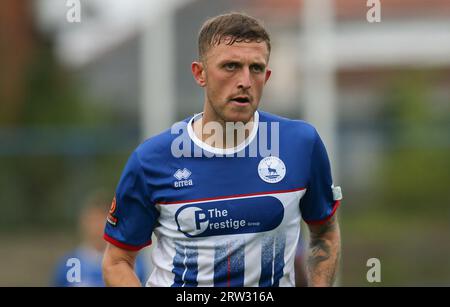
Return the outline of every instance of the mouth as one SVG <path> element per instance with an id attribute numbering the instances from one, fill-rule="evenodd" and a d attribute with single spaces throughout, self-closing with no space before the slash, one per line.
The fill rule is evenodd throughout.
<path id="1" fill-rule="evenodd" d="M 250 103 L 250 101 L 249 97 L 245 96 L 239 96 L 235 97 L 229 100 L 232 102 L 234 102 L 240 104 L 246 104 Z"/>

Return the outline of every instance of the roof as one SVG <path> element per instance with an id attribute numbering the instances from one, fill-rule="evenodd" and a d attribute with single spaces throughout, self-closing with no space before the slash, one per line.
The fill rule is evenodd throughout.
<path id="1" fill-rule="evenodd" d="M 381 1 L 382 18 L 398 18 L 415 16 L 422 17 L 446 17 L 450 16 L 450 1 L 446 0 L 391 0 L 387 1 Z M 284 18 L 297 19 L 301 12 L 301 8 L 304 4 L 305 0 L 249 0 L 247 6 L 252 8 L 253 12 L 255 8 L 258 15 L 268 19 L 277 19 L 281 16 Z M 357 19 L 364 20 L 369 9 L 365 0 L 333 0 L 336 10 L 336 15 L 338 20 L 353 20 Z"/>

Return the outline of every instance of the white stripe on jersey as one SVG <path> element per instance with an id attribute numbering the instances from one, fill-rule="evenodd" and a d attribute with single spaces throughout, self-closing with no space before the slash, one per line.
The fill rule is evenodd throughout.
<path id="1" fill-rule="evenodd" d="M 258 233 L 249 233 L 226 235 L 220 235 L 197 238 L 188 238 L 179 230 L 174 218 L 178 210 L 187 204 L 192 205 L 222 201 L 218 199 L 172 204 L 157 205 L 160 212 L 160 226 L 155 228 L 155 234 L 158 238 L 158 244 L 153 253 L 154 264 L 158 263 L 148 282 L 148 286 L 170 286 L 174 283 L 173 262 L 176 253 L 174 242 L 191 246 L 199 245 L 197 263 L 198 267 L 197 278 L 198 286 L 214 286 L 214 273 L 215 247 L 220 244 L 224 245 L 238 241 L 245 244 L 244 255 L 245 270 L 243 285 L 249 287 L 258 286 L 261 278 L 262 244 L 264 238 L 273 238 L 274 254 L 276 245 L 284 238 L 279 235 L 285 236 L 286 241 L 283 245 L 284 253 L 283 257 L 284 261 L 283 273 L 279 281 L 280 286 L 294 286 L 293 267 L 294 257 L 300 229 L 300 216 L 299 201 L 306 191 L 304 189 L 292 192 L 245 196 L 233 198 L 227 198 L 227 200 L 244 199 L 263 197 L 274 197 L 282 203 L 284 208 L 284 216 L 279 226 L 272 230 Z M 272 266 L 271 282 L 273 283 L 275 271 Z M 184 271 L 183 276 L 187 273 Z"/>

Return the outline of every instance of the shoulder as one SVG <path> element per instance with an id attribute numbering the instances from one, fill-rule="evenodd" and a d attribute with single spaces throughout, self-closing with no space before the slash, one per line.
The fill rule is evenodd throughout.
<path id="1" fill-rule="evenodd" d="M 136 148 L 134 152 L 137 156 L 140 161 L 145 161 L 157 159 L 161 158 L 166 159 L 171 152 L 171 148 L 173 141 L 181 135 L 185 135 L 185 132 L 183 130 L 187 128 L 187 124 L 191 117 L 187 118 L 182 121 L 174 123 L 171 128 L 169 128 L 160 133 L 149 138 L 144 141 Z"/>
<path id="2" fill-rule="evenodd" d="M 281 137 L 288 138 L 294 140 L 298 140 L 303 142 L 314 143 L 318 137 L 318 133 L 315 127 L 311 124 L 303 120 L 293 119 L 286 118 L 281 116 L 262 111 L 258 111 L 260 116 L 259 120 L 261 124 L 265 122 L 269 123 L 279 123 L 279 129 Z"/>

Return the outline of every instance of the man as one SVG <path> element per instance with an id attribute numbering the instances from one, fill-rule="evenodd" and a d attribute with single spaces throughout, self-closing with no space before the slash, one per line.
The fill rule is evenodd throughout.
<path id="1" fill-rule="evenodd" d="M 105 242 L 102 238 L 104 227 L 104 221 L 105 215 L 108 211 L 108 207 L 109 201 L 107 195 L 104 191 L 94 191 L 85 201 L 79 216 L 79 228 L 81 241 L 77 247 L 59 260 L 54 273 L 52 285 L 59 287 L 101 287 L 105 286 L 102 276 L 102 260 L 105 247 Z M 136 265 L 137 276 L 139 277 L 140 283 L 145 284 L 148 277 L 148 269 L 142 257 L 138 257 Z M 79 262 L 79 272 L 75 273 L 75 267 L 71 261 L 74 259 Z"/>
<path id="2" fill-rule="evenodd" d="M 199 34 L 199 60 L 192 63 L 192 73 L 197 84 L 204 89 L 205 98 L 203 111 L 173 128 L 149 139 L 138 147 L 129 159 L 119 183 L 107 223 L 104 237 L 109 243 L 104 256 L 103 269 L 105 282 L 112 286 L 139 286 L 133 270 L 134 261 L 139 249 L 150 244 L 152 232 L 157 237 L 158 243 L 151 255 L 155 269 L 147 282 L 148 286 L 295 286 L 294 260 L 299 234 L 301 217 L 308 222 L 311 234 L 308 274 L 309 284 L 313 286 L 332 286 L 339 258 L 340 242 L 338 223 L 334 215 L 339 203 L 338 189 L 333 188 L 329 163 L 324 146 L 315 129 L 305 122 L 290 120 L 257 110 L 264 87 L 271 74 L 268 64 L 271 46 L 269 35 L 257 20 L 244 14 L 231 13 L 212 18 L 205 22 Z M 271 151 L 262 153 L 261 144 L 271 144 Z"/>

